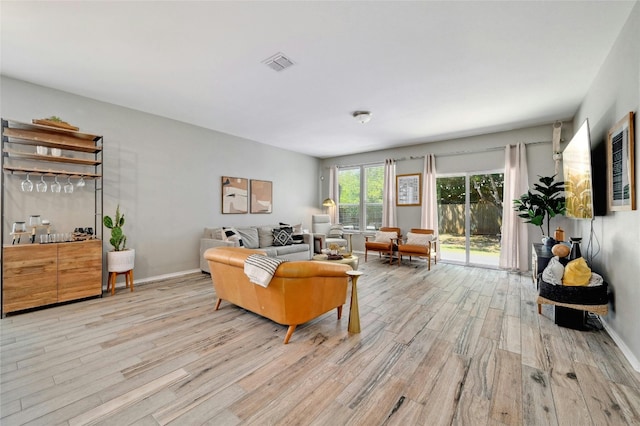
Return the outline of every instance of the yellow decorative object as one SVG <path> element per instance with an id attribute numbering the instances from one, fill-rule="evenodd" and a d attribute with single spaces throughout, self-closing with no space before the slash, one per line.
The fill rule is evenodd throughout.
<path id="1" fill-rule="evenodd" d="M 557 244 L 552 247 L 552 254 L 561 258 L 567 257 L 570 253 L 570 249 L 567 245 L 563 244 Z"/>
<path id="2" fill-rule="evenodd" d="M 557 227 L 557 228 L 554 234 L 554 239 L 559 242 L 560 242 L 564 241 L 565 235 L 564 231 L 561 227 Z"/>
<path id="3" fill-rule="evenodd" d="M 581 257 L 571 261 L 566 265 L 563 278 L 563 285 L 568 286 L 584 286 L 588 285 L 591 277 L 591 271 L 583 257 Z"/>

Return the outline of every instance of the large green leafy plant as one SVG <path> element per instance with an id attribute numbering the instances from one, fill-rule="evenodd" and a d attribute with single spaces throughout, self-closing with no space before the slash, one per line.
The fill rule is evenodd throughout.
<path id="1" fill-rule="evenodd" d="M 550 236 L 550 220 L 557 215 L 565 213 L 564 181 L 554 182 L 555 176 L 545 177 L 539 176 L 539 183 L 534 184 L 533 191 L 531 190 L 524 194 L 518 199 L 514 200 L 514 209 L 519 212 L 518 216 L 524 219 L 526 223 L 530 223 L 539 227 L 543 236 L 545 235 L 543 226 L 546 218 L 547 228 L 547 236 Z"/>
<path id="2" fill-rule="evenodd" d="M 120 251 L 125 250 L 126 243 L 126 239 L 127 239 L 122 230 L 122 226 L 124 225 L 125 221 L 124 215 L 120 213 L 118 204 L 116 211 L 115 219 L 113 219 L 109 216 L 105 216 L 103 220 L 104 227 L 111 229 L 111 233 L 110 244 L 114 247 L 114 251 Z"/>

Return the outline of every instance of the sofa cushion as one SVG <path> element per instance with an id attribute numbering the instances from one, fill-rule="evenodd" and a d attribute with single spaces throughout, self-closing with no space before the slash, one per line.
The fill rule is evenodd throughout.
<path id="1" fill-rule="evenodd" d="M 293 243 L 292 235 L 292 231 L 291 227 L 285 227 L 281 228 L 277 228 L 273 229 L 273 246 L 281 246 L 292 245 Z"/>
<path id="2" fill-rule="evenodd" d="M 281 256 L 294 253 L 299 253 L 302 249 L 301 250 L 302 245 L 296 244 L 292 244 L 294 245 L 278 246 L 275 247 L 276 251 L 276 256 Z M 302 251 L 308 251 L 308 245 L 305 244 L 306 248 Z"/>
<path id="3" fill-rule="evenodd" d="M 272 257 L 276 257 L 278 254 L 278 247 L 272 246 L 268 247 L 266 247 L 260 248 L 260 250 L 265 252 L 267 256 Z"/>
<path id="4" fill-rule="evenodd" d="M 259 243 L 259 247 L 262 248 L 269 247 L 273 246 L 273 232 L 274 226 L 262 226 L 258 228 Z"/>
<path id="5" fill-rule="evenodd" d="M 242 239 L 242 238 L 238 232 L 235 228 L 223 228 L 223 240 L 225 241 L 229 241 L 233 243 L 235 247 L 243 247 L 244 245 Z"/>
<path id="6" fill-rule="evenodd" d="M 223 240 L 222 232 L 222 228 L 220 227 L 211 228 L 205 227 L 204 230 L 204 238 L 213 239 Z"/>
<path id="7" fill-rule="evenodd" d="M 252 249 L 256 249 L 260 247 L 259 244 L 259 238 L 258 229 L 255 227 L 238 227 L 237 231 L 242 238 L 243 243 L 244 247 Z"/>

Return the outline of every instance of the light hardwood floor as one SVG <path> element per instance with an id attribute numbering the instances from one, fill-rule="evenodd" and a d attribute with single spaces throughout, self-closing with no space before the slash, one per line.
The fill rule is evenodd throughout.
<path id="1" fill-rule="evenodd" d="M 374 257 L 359 267 L 365 273 L 358 282 L 361 334 L 348 334 L 348 298 L 342 320 L 337 321 L 335 310 L 296 329 L 288 345 L 281 344 L 287 328 L 223 302 L 220 311 L 214 311 L 215 295 L 209 275 L 201 274 L 137 286 L 134 293 L 122 289 L 112 296 L 11 316 L 1 320 L 1 425 L 110 424 L 114 425 L 283 424 L 316 425 L 549 425 L 603 425 L 640 424 L 640 379 L 605 331 L 582 332 L 555 326 L 552 307 L 545 305 L 542 316 L 538 316 L 531 276 L 445 264 L 433 265 L 430 272 L 422 262 L 390 266 Z"/>

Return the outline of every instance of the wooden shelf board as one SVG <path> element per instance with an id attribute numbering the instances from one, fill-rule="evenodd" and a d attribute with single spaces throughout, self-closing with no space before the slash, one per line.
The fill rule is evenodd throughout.
<path id="1" fill-rule="evenodd" d="M 73 177 L 82 177 L 92 179 L 100 178 L 102 176 L 100 174 L 80 172 L 75 172 L 60 170 L 47 170 L 36 168 L 19 167 L 4 165 L 3 169 L 5 172 L 21 174 L 27 174 L 51 176 L 61 175 Z"/>
<path id="2" fill-rule="evenodd" d="M 69 129 L 65 129 L 60 127 L 50 126 L 40 124 L 23 122 L 15 120 L 7 119 L 6 121 L 15 127 L 39 130 L 47 132 L 69 135 L 70 136 L 80 139 L 95 141 L 101 138 L 102 136 L 97 135 L 73 130 Z"/>
<path id="3" fill-rule="evenodd" d="M 100 165 L 101 161 L 89 159 L 74 158 L 62 156 L 44 155 L 33 153 L 28 153 L 5 149 L 4 152 L 8 154 L 9 158 L 13 158 L 28 159 L 46 161 L 62 163 L 66 163 L 86 165 L 93 166 Z"/>
<path id="4" fill-rule="evenodd" d="M 69 136 L 36 131 L 27 129 L 13 128 L 4 128 L 3 136 L 11 139 L 6 142 L 18 144 L 33 145 L 38 145 L 69 150 L 93 153 L 101 152 L 102 147 L 97 145 L 91 140 L 75 139 Z"/>

